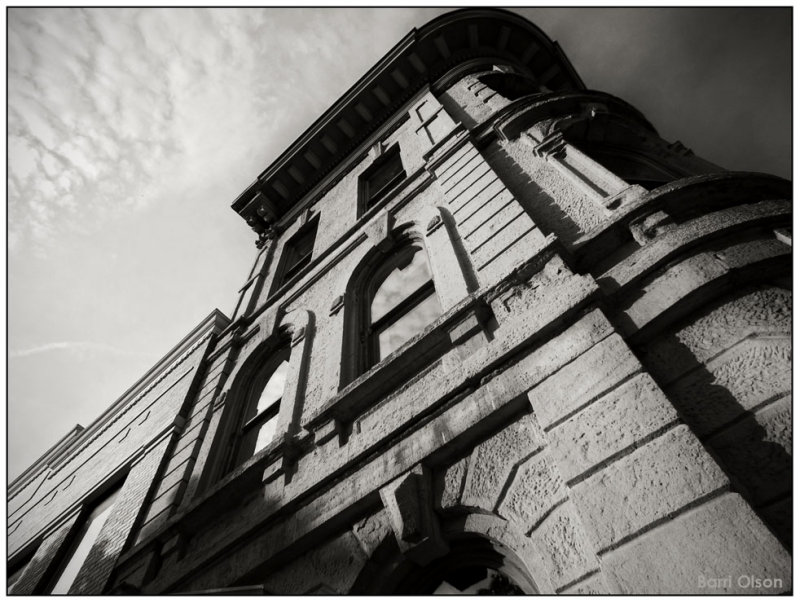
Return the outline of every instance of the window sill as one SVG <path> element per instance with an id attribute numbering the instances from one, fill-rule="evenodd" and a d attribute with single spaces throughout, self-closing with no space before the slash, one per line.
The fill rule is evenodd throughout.
<path id="1" fill-rule="evenodd" d="M 465 321 L 484 310 L 486 304 L 476 293 L 465 299 L 432 323 L 428 327 L 346 386 L 303 426 L 315 435 L 314 445 L 320 445 L 330 440 L 338 434 L 344 437 L 350 423 L 367 409 L 399 387 L 424 368 L 439 360 L 446 352 L 462 342 Z"/>

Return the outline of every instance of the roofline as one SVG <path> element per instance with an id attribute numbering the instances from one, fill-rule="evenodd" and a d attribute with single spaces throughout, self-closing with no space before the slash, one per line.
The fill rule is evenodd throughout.
<path id="1" fill-rule="evenodd" d="M 7 494 L 9 500 L 13 497 L 44 469 L 57 462 L 93 434 L 131 401 L 172 364 L 180 359 L 193 345 L 210 331 L 218 333 L 230 323 L 230 319 L 216 308 L 208 315 L 159 360 L 139 379 L 130 387 L 97 418 L 86 427 L 77 425 L 44 453 L 22 473 L 9 484 Z"/>
<path id="2" fill-rule="evenodd" d="M 450 12 L 436 18 L 419 28 L 412 29 L 316 120 L 233 201 L 232 206 L 259 234 L 298 201 L 345 158 L 387 118 L 386 112 L 394 110 L 425 85 L 431 85 L 448 70 L 464 60 L 482 57 L 499 60 L 519 59 L 521 65 L 545 55 L 547 62 L 572 89 L 585 89 L 585 85 L 557 43 L 550 39 L 542 30 L 525 18 L 507 10 L 490 8 L 468 8 Z M 330 153 L 319 166 L 310 166 L 307 155 L 321 152 L 320 141 L 328 133 L 341 133 L 335 127 L 344 118 L 349 118 L 355 131 L 343 145 Z M 383 106 L 376 102 L 373 93 L 376 87 L 391 87 L 391 76 L 401 69 L 406 69 L 407 86 L 389 98 L 389 93 L 384 90 Z M 505 41 L 484 38 L 478 41 L 478 25 L 497 28 L 505 37 Z M 371 103 L 379 112 L 370 119 L 359 117 L 354 108 Z M 445 33 L 450 35 L 450 46 L 458 36 L 469 43 L 455 48 L 451 57 Z M 517 45 L 516 53 L 511 51 L 510 36 Z M 518 50 L 521 36 L 526 52 Z M 415 70 L 409 67 L 409 59 L 416 61 Z M 463 30 L 457 27 L 463 22 Z"/>

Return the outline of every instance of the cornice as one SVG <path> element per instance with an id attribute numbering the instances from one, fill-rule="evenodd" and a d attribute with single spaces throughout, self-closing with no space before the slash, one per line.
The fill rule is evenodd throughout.
<path id="1" fill-rule="evenodd" d="M 477 59 L 511 64 L 536 77 L 553 89 L 560 92 L 584 90 L 583 83 L 559 47 L 537 27 L 518 15 L 500 9 L 466 9 L 445 14 L 419 29 L 413 29 L 315 122 L 233 202 L 232 207 L 260 235 L 289 211 L 370 136 L 388 120 L 414 95 L 463 63 Z"/>

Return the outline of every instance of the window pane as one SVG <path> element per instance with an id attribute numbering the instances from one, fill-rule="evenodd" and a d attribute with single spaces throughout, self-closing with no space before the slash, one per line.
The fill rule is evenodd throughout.
<path id="1" fill-rule="evenodd" d="M 257 435 L 254 453 L 264 448 L 271 443 L 274 438 L 276 430 L 278 418 L 277 414 L 260 427 Z"/>
<path id="2" fill-rule="evenodd" d="M 394 152 L 391 156 L 370 175 L 367 183 L 368 189 L 368 199 L 371 201 L 383 192 L 383 189 L 393 182 L 403 171 L 401 159 L 399 152 Z"/>
<path id="3" fill-rule="evenodd" d="M 409 264 L 403 268 L 395 268 L 382 283 L 376 292 L 371 305 L 371 323 L 375 322 L 396 306 L 431 278 L 425 255 L 418 249 Z"/>
<path id="4" fill-rule="evenodd" d="M 278 367 L 269 379 L 261 394 L 256 407 L 252 413 L 251 418 L 264 410 L 274 403 L 282 398 L 285 386 L 288 369 L 288 361 L 284 360 Z"/>
<path id="5" fill-rule="evenodd" d="M 381 332 L 378 337 L 380 359 L 384 358 L 390 354 L 436 319 L 442 313 L 436 293 L 432 293 Z"/>
<path id="6" fill-rule="evenodd" d="M 50 592 L 54 594 L 66 594 L 74 582 L 90 551 L 99 536 L 100 532 L 112 510 L 114 501 L 118 493 L 119 487 L 98 504 L 84 522 L 79 533 L 74 537 L 77 544 L 69 559 L 65 565 L 59 578 Z"/>

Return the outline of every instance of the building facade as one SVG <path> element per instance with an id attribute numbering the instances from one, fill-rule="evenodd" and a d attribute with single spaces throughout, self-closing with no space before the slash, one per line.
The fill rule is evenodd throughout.
<path id="1" fill-rule="evenodd" d="M 469 9 L 447 14 L 406 36 L 237 198 L 232 206 L 258 235 L 255 261 L 231 319 L 215 311 L 93 424 L 68 435 L 11 485 L 9 493 L 9 589 L 10 593 L 453 593 L 779 593 L 791 591 L 791 234 L 790 183 L 777 177 L 725 170 L 660 137 L 644 115 L 621 99 L 587 89 L 557 44 L 534 25 L 508 11 Z"/>

